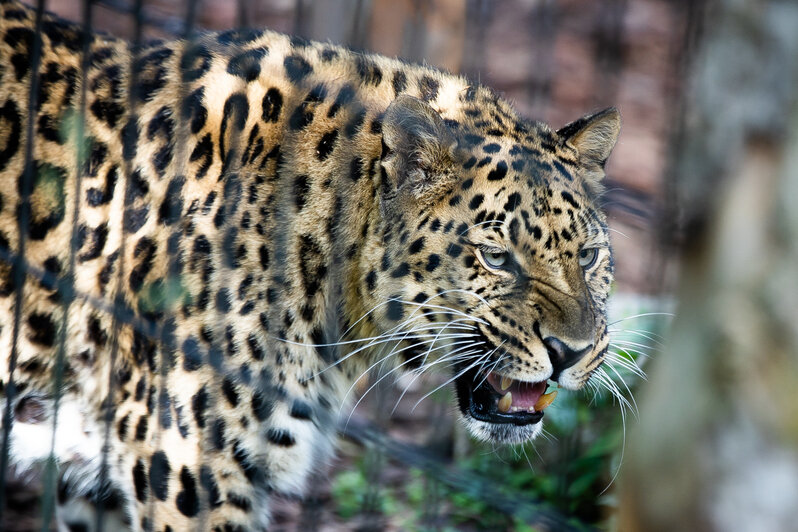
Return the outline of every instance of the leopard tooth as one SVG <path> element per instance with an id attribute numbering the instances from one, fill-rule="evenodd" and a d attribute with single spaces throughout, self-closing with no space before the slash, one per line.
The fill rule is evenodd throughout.
<path id="1" fill-rule="evenodd" d="M 558 391 L 556 388 L 555 390 L 540 396 L 540 397 L 533 407 L 536 412 L 542 411 L 546 408 L 552 404 L 557 395 Z"/>
<path id="2" fill-rule="evenodd" d="M 508 413 L 512 404 L 512 393 L 508 391 L 498 402 L 498 410 L 503 413 Z"/>
<path id="3" fill-rule="evenodd" d="M 502 376 L 500 384 L 501 388 L 501 391 L 504 391 L 508 389 L 514 380 L 510 378 L 505 376 Z"/>

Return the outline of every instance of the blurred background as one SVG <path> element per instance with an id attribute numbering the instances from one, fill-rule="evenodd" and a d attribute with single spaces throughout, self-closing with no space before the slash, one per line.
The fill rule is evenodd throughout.
<path id="1" fill-rule="evenodd" d="M 614 363 L 606 366 L 607 390 L 561 393 L 547 417 L 546 437 L 528 445 L 502 450 L 471 441 L 457 424 L 446 389 L 425 398 L 445 377 L 372 388 L 340 427 L 342 451 L 305 500 L 280 500 L 273 530 L 798 530 L 798 381 L 798 159 L 798 3 L 789 1 L 717 0 L 252 0 L 144 1 L 139 11 L 130 0 L 97 0 L 92 9 L 92 27 L 124 39 L 178 38 L 199 31 L 240 27 L 267 28 L 433 65 L 490 86 L 512 101 L 522 114 L 558 127 L 590 111 L 614 105 L 624 117 L 621 138 L 607 166 L 607 188 L 604 203 L 612 227 L 617 269 L 612 305 Z M 13 516 L 7 530 L 38 530 L 36 491 L 20 485 L 10 491 Z M 72 21 L 82 21 L 84 1 L 50 0 L 46 8 Z"/>

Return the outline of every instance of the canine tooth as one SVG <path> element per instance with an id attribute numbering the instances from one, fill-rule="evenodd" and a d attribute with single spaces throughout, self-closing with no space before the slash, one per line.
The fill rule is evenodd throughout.
<path id="1" fill-rule="evenodd" d="M 556 389 L 541 396 L 535 404 L 534 406 L 534 410 L 540 412 L 552 404 L 557 395 L 558 391 Z"/>
<path id="2" fill-rule="evenodd" d="M 502 392 L 508 389 L 509 388 L 513 381 L 510 377 L 502 376 L 500 384 Z"/>
<path id="3" fill-rule="evenodd" d="M 498 402 L 498 410 L 503 413 L 507 413 L 509 411 L 512 404 L 512 393 L 508 391 Z"/>

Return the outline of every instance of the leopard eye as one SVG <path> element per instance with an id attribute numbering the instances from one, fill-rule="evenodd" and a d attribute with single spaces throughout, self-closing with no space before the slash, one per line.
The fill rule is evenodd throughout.
<path id="1" fill-rule="evenodd" d="M 482 250 L 482 254 L 484 261 L 488 267 L 496 269 L 500 268 L 507 263 L 508 259 L 508 253 L 504 251 L 497 250 L 491 249 L 486 250 Z"/>
<path id="2" fill-rule="evenodd" d="M 595 263 L 597 259 L 598 255 L 598 248 L 584 248 L 579 252 L 578 259 L 579 265 L 584 269 L 588 269 L 592 267 Z"/>

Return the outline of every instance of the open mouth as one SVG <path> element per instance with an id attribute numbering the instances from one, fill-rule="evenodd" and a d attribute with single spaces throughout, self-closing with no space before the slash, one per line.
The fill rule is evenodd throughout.
<path id="1" fill-rule="evenodd" d="M 480 421 L 499 424 L 512 424 L 520 426 L 538 423 L 543 417 L 544 411 L 553 401 L 557 393 L 555 389 L 547 393 L 548 381 L 528 382 L 515 380 L 492 372 L 479 371 L 475 368 L 456 379 L 456 387 L 460 411 Z"/>

